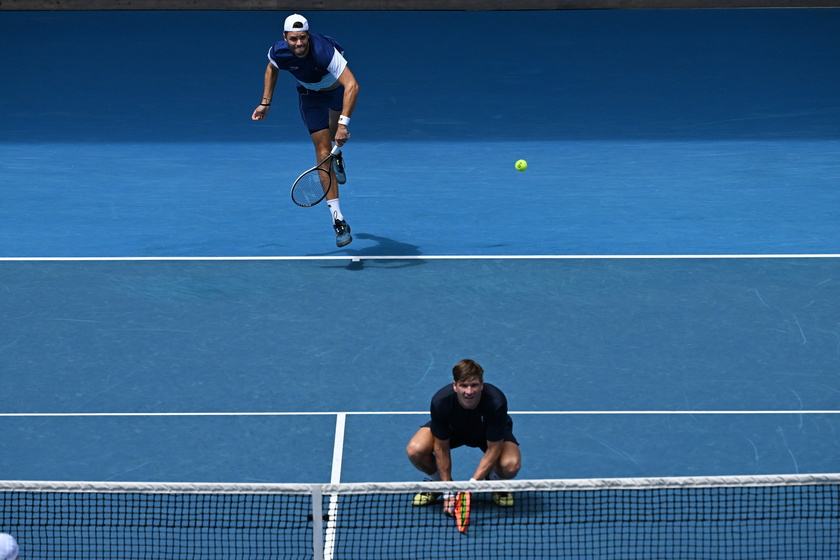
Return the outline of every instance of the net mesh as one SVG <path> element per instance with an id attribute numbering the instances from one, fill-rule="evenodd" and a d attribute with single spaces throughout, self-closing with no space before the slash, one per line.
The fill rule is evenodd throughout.
<path id="1" fill-rule="evenodd" d="M 21 545 L 22 560 L 74 558 L 101 559 L 409 559 L 438 557 L 556 559 L 650 558 L 711 559 L 840 559 L 840 474 L 752 478 L 558 480 L 457 483 L 418 483 L 308 485 L 137 484 L 0 482 L 0 531 L 15 534 Z M 428 506 L 411 505 L 416 492 L 467 490 L 473 492 L 469 529 L 459 533 L 454 520 L 444 515 L 440 499 Z M 515 501 L 512 507 L 497 506 L 492 491 L 512 492 Z"/>

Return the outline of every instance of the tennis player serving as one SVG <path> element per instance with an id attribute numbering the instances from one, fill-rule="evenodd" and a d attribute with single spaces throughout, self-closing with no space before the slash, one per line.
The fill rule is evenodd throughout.
<path id="1" fill-rule="evenodd" d="M 284 25 L 284 38 L 269 49 L 262 100 L 252 114 L 252 120 L 263 120 L 267 118 L 272 101 L 279 70 L 289 71 L 298 82 L 297 88 L 302 118 L 308 130 L 316 152 L 316 161 L 320 162 L 329 158 L 334 143 L 341 148 L 350 138 L 348 126 L 356 104 L 359 86 L 343 55 L 344 49 L 331 37 L 310 33 L 308 21 L 298 13 L 286 18 Z M 326 197 L 338 247 L 343 247 L 352 241 L 351 230 L 340 210 L 338 185 L 346 181 L 343 158 L 340 151 L 332 159 L 332 172 L 336 180 L 331 182 Z"/>
<path id="2" fill-rule="evenodd" d="M 453 367 L 453 383 L 442 388 L 433 396 L 431 403 L 431 420 L 420 428 L 407 444 L 407 453 L 410 461 L 418 469 L 428 475 L 429 480 L 452 481 L 452 469 L 451 450 L 461 446 L 480 448 L 484 453 L 471 477 L 475 480 L 494 479 L 513 479 L 521 468 L 521 456 L 519 446 L 512 430 L 513 421 L 508 414 L 507 401 L 503 392 L 496 387 L 483 381 L 483 368 L 473 360 L 464 359 Z M 422 492 L 414 497 L 413 504 L 417 506 L 428 505 L 440 499 L 440 493 Z M 501 507 L 513 506 L 513 494 L 505 492 L 495 492 L 493 496 L 494 502 Z M 444 512 L 450 515 L 454 514 L 455 498 L 446 498 L 444 502 Z"/>

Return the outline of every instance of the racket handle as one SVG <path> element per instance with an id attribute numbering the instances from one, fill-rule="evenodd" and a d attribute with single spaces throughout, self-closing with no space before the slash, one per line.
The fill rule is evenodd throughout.
<path id="1" fill-rule="evenodd" d="M 340 153 L 341 151 L 339 146 L 335 144 L 330 153 L 330 155 L 334 156 Z"/>

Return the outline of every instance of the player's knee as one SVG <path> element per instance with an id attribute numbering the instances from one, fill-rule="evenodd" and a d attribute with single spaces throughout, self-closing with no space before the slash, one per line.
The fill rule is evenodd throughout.
<path id="1" fill-rule="evenodd" d="M 496 470 L 497 474 L 503 479 L 511 479 L 517 476 L 521 467 L 521 459 L 517 456 L 513 456 L 511 457 L 503 457 L 497 465 Z"/>
<path id="2" fill-rule="evenodd" d="M 406 448 L 406 453 L 409 459 L 413 464 L 417 464 L 423 462 L 424 458 L 428 457 L 428 452 L 423 446 L 416 442 L 417 441 L 411 440 L 408 444 Z"/>
<path id="3" fill-rule="evenodd" d="M 497 472 L 502 479 L 512 479 L 516 477 L 520 469 L 519 465 L 501 465 L 497 468 Z"/>
<path id="4" fill-rule="evenodd" d="M 434 462 L 434 440 L 428 428 L 421 428 L 409 441 L 406 447 L 406 452 L 409 459 L 414 465 L 427 465 Z"/>

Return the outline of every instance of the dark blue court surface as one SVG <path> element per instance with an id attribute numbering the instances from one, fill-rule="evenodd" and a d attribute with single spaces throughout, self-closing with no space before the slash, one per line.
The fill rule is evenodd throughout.
<path id="1" fill-rule="evenodd" d="M 315 12 L 309 15 L 313 28 L 339 38 L 362 88 L 346 153 L 349 177 L 341 205 L 355 232 L 368 234 L 337 252 L 326 208 L 300 209 L 289 201 L 288 188 L 299 173 L 314 163 L 290 76 L 282 76 L 268 121 L 254 123 L 249 118 L 261 95 L 267 48 L 279 38 L 283 14 L 268 12 L 3 12 L 0 16 L 0 117 L 0 256 L 113 256 L 397 254 L 604 254 L 837 253 L 840 161 L 839 9 L 781 10 L 481 12 Z M 512 165 L 522 157 L 530 168 L 519 174 Z"/>
<path id="2" fill-rule="evenodd" d="M 249 115 L 260 99 L 266 48 L 278 38 L 283 14 L 267 12 L 0 12 L 0 330 L 0 478 L 9 479 L 310 482 L 416 480 L 403 448 L 458 359 L 474 357 L 508 396 L 524 458 L 521 478 L 556 478 L 840 472 L 840 259 L 840 78 L 838 72 L 840 10 L 468 12 L 316 12 L 308 15 L 315 30 L 337 36 L 362 87 L 346 155 L 349 178 L 341 200 L 356 240 L 337 250 L 326 209 L 294 207 L 287 187 L 313 160 L 289 76 L 282 77 L 269 121 L 252 123 Z M 456 475 L 469 478 L 476 452 L 455 454 Z M 529 161 L 526 173 L 513 170 L 519 157 Z"/>

